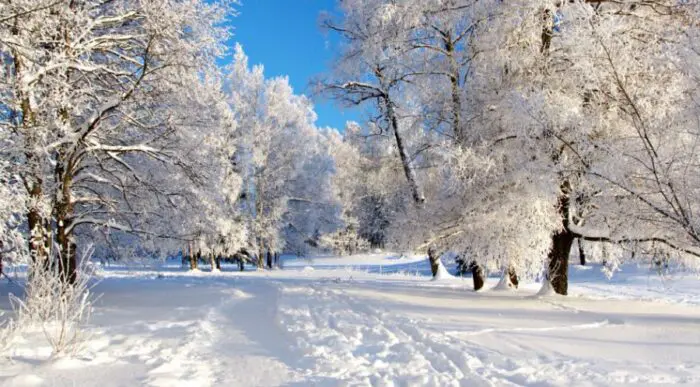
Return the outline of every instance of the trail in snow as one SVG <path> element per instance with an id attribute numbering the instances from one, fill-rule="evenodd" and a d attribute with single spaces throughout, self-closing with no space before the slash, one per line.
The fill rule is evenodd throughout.
<path id="1" fill-rule="evenodd" d="M 528 315 L 531 309 L 545 319 L 552 312 L 544 313 L 534 301 L 522 299 L 525 308 L 510 315 L 498 316 L 498 308 L 481 305 L 493 300 L 483 298 L 465 300 L 463 307 L 394 304 L 388 290 L 381 292 L 359 292 L 355 289 L 302 288 L 288 288 L 285 293 L 289 299 L 284 303 L 295 306 L 282 309 L 289 331 L 298 338 L 299 346 L 306 355 L 316 359 L 314 373 L 317 379 L 313 383 L 322 384 L 323 380 L 343 381 L 350 385 L 429 385 L 433 386 L 554 384 L 559 385 L 573 385 L 586 382 L 602 385 L 620 382 L 699 382 L 698 374 L 681 376 L 674 367 L 695 368 L 696 349 L 688 351 L 682 363 L 658 362 L 649 365 L 632 350 L 624 360 L 593 359 L 597 346 L 620 334 L 623 327 L 605 320 L 582 323 L 555 326 L 469 329 L 470 317 L 482 318 L 487 310 L 493 312 L 497 324 L 534 324 L 521 318 L 521 314 Z M 630 340 L 626 345 L 637 346 L 643 343 L 643 338 L 631 339 L 643 331 L 652 330 L 657 334 L 666 329 L 639 327 L 633 335 L 625 335 Z M 579 341 L 600 337 L 591 348 L 577 348 Z M 558 332 L 574 333 L 562 342 Z M 649 347 L 647 353 L 666 349 Z M 672 345 L 683 347 L 684 340 L 680 340 Z M 475 336 L 483 336 L 485 340 L 471 340 Z M 584 330 L 598 332 L 581 335 Z M 694 341 L 698 344 L 698 335 L 694 334 Z"/>

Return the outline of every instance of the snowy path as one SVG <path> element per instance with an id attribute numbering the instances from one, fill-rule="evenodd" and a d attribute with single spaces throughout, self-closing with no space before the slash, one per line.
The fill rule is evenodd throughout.
<path id="1" fill-rule="evenodd" d="M 298 339 L 299 345 L 308 355 L 317 359 L 314 371 L 319 381 L 332 380 L 327 385 L 337 385 L 335 380 L 347 381 L 349 385 L 402 385 L 463 386 L 494 385 L 607 385 L 615 383 L 700 383 L 700 335 L 697 331 L 700 313 L 682 306 L 655 306 L 656 311 L 638 313 L 651 305 L 612 302 L 543 300 L 507 294 L 498 294 L 467 297 L 455 290 L 378 288 L 349 284 L 345 286 L 313 286 L 286 289 L 288 307 L 281 308 L 289 329 Z"/>
<path id="2" fill-rule="evenodd" d="M 0 386 L 44 385 L 48 386 L 97 385 L 102 386 L 420 386 L 573 386 L 663 383 L 700 384 L 700 307 L 683 299 L 656 300 L 535 297 L 532 286 L 518 292 L 492 291 L 476 294 L 465 289 L 469 284 L 458 279 L 434 283 L 423 277 L 393 276 L 337 270 L 305 270 L 268 272 L 224 273 L 219 275 L 176 273 L 112 273 L 96 289 L 104 295 L 97 304 L 88 350 L 82 358 L 47 361 L 48 349 L 30 337 L 16 348 L 12 360 L 0 359 Z M 593 285 L 584 283 L 572 289 L 585 294 Z M 685 294 L 696 298 L 698 287 L 684 289 Z M 597 283 L 595 292 L 602 292 L 605 284 Z M 633 292 L 633 283 L 624 288 Z"/>

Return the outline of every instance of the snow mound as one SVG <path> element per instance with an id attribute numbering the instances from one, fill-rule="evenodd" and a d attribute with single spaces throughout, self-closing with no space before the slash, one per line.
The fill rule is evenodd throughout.
<path id="1" fill-rule="evenodd" d="M 18 386 L 16 387 L 23 386 L 25 387 L 30 386 L 39 386 L 44 384 L 45 380 L 37 375 L 31 374 L 23 374 L 25 375 L 20 375 L 7 380 L 5 386 L 9 387 Z"/>
<path id="2" fill-rule="evenodd" d="M 559 296 L 555 291 L 548 280 L 547 281 L 546 279 L 542 281 L 542 286 L 535 296 L 538 297 L 554 297 Z"/>
<path id="3" fill-rule="evenodd" d="M 438 261 L 438 269 L 436 275 L 431 279 L 434 281 L 438 281 L 451 279 L 455 279 L 456 277 L 449 273 L 441 261 Z"/>
<path id="4" fill-rule="evenodd" d="M 228 292 L 232 297 L 237 298 L 249 298 L 253 297 L 252 295 L 243 291 L 239 289 L 234 289 Z"/>
<path id="5" fill-rule="evenodd" d="M 504 273 L 501 278 L 497 285 L 493 288 L 493 290 L 498 291 L 515 291 L 518 289 L 511 283 L 510 278 L 507 273 Z"/>

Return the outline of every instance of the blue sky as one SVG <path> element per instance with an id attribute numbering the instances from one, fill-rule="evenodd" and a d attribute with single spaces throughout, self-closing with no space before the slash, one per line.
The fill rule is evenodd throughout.
<path id="1" fill-rule="evenodd" d="M 337 38 L 322 31 L 319 27 L 319 14 L 323 11 L 337 11 L 336 0 L 242 0 L 242 5 L 238 7 L 240 14 L 232 20 L 235 30 L 233 40 L 242 44 L 251 64 L 264 64 L 266 77 L 287 75 L 296 93 L 311 95 L 309 83 L 314 77 L 328 71 L 330 63 L 334 55 Z M 357 111 L 342 108 L 333 102 L 316 99 L 317 127 L 330 126 L 342 130 L 347 120 L 357 120 L 360 116 Z"/>

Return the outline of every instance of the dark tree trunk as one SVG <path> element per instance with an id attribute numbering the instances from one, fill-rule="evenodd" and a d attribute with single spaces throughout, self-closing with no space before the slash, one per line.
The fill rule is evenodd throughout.
<path id="1" fill-rule="evenodd" d="M 66 161 L 64 152 L 59 152 L 58 161 L 55 168 L 55 173 L 61 184 L 60 189 L 55 200 L 54 215 L 57 223 L 56 230 L 56 241 L 60 249 L 60 254 L 58 258 L 58 266 L 61 279 L 71 284 L 75 284 L 77 277 L 77 258 L 76 245 L 72 237 L 73 233 L 72 227 L 73 221 L 72 182 L 72 164 Z"/>
<path id="2" fill-rule="evenodd" d="M 557 294 L 564 295 L 568 295 L 568 266 L 569 256 L 575 236 L 569 229 L 570 193 L 571 189 L 569 181 L 564 181 L 560 187 L 561 191 L 558 201 L 558 210 L 563 223 L 563 228 L 552 235 L 552 246 L 548 256 L 549 261 L 547 277 L 551 284 L 553 289 Z"/>
<path id="3" fill-rule="evenodd" d="M 212 252 L 209 257 L 210 261 L 210 266 L 212 271 L 217 270 L 218 268 L 216 262 L 216 255 Z"/>
<path id="4" fill-rule="evenodd" d="M 267 261 L 267 265 L 268 269 L 272 269 L 273 267 L 273 263 L 272 258 L 273 260 L 272 253 L 269 251 L 267 251 L 266 255 Z"/>
<path id="5" fill-rule="evenodd" d="M 542 16 L 543 26 L 541 38 L 541 53 L 548 55 L 550 46 L 553 35 L 553 17 L 552 13 L 549 9 L 545 9 Z"/>
<path id="6" fill-rule="evenodd" d="M 585 266 L 586 264 L 586 258 L 585 251 L 584 251 L 582 243 L 583 243 L 582 239 L 579 238 L 577 241 L 578 246 L 578 250 L 579 254 L 580 264 Z"/>
<path id="7" fill-rule="evenodd" d="M 195 254 L 193 251 L 192 256 L 192 261 L 191 265 L 192 269 L 198 269 L 198 265 L 201 258 L 201 252 L 199 251 L 198 250 Z"/>
<path id="8" fill-rule="evenodd" d="M 568 295 L 568 263 L 569 255 L 574 239 L 573 235 L 567 230 L 563 230 L 555 233 L 552 239 L 552 248 L 549 254 L 548 280 L 550 281 L 553 289 L 557 294 L 564 295 Z"/>
<path id="9" fill-rule="evenodd" d="M 188 257 L 190 265 L 190 270 L 195 270 L 198 268 L 198 264 L 197 259 L 193 250 L 192 242 L 190 241 L 188 244 Z"/>
<path id="10" fill-rule="evenodd" d="M 432 247 L 428 249 L 428 256 L 431 268 L 431 272 L 433 277 L 436 277 L 439 268 L 440 262 L 440 258 L 439 253 Z"/>
<path id="11" fill-rule="evenodd" d="M 402 165 L 413 199 L 416 203 L 421 204 L 425 202 L 425 197 L 418 183 L 416 173 L 411 161 L 411 157 L 408 150 L 405 145 L 402 135 L 399 129 L 399 120 L 396 112 L 394 103 L 389 94 L 387 84 L 381 69 L 377 67 L 375 74 L 379 80 L 382 87 L 385 91 L 381 97 L 381 101 L 383 105 L 384 113 L 390 126 L 395 138 L 397 149 Z"/>
<path id="12" fill-rule="evenodd" d="M 221 270 L 221 256 L 218 256 L 218 254 L 215 258 L 215 266 L 217 270 Z"/>
<path id="13" fill-rule="evenodd" d="M 470 269 L 472 273 L 474 288 L 475 291 L 482 289 L 485 283 L 485 273 L 483 269 L 475 260 L 470 263 Z"/>
<path id="14" fill-rule="evenodd" d="M 517 273 L 514 268 L 513 266 L 509 266 L 507 274 L 508 274 L 510 282 L 515 289 L 517 289 L 519 284 Z"/>
<path id="15" fill-rule="evenodd" d="M 264 249 L 261 249 L 259 252 L 257 259 L 257 265 L 258 269 L 264 269 L 265 263 L 265 254 Z"/>
<path id="16" fill-rule="evenodd" d="M 243 259 L 241 257 L 239 260 L 238 258 L 238 263 L 239 271 L 241 271 L 241 272 L 245 270 L 245 263 Z"/>

